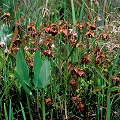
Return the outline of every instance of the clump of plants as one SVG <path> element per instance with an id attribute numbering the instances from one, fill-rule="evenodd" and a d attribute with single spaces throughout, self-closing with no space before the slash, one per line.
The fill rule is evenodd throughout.
<path id="1" fill-rule="evenodd" d="M 115 47 L 114 45 L 119 45 L 112 39 L 119 36 L 114 32 L 111 33 L 106 27 L 107 23 L 100 26 L 100 15 L 96 20 L 95 16 L 96 16 L 95 12 L 100 9 L 98 7 L 99 2 L 90 5 L 87 1 L 77 2 L 72 1 L 70 2 L 62 0 L 62 2 L 54 1 L 55 6 L 53 6 L 53 1 L 41 1 L 42 5 L 40 4 L 38 0 L 34 1 L 28 1 L 6 2 L 5 5 L 1 6 L 0 13 L 0 80 L 1 78 L 0 84 L 1 88 L 0 109 L 1 107 L 0 118 L 8 120 L 20 119 L 41 120 L 74 120 L 94 120 L 105 120 L 118 119 L 120 114 L 119 102 L 120 88 L 120 53 L 119 46 Z M 10 8 L 4 6 L 8 4 Z M 107 19 L 105 15 L 104 17 L 105 21 Z M 10 9 L 14 6 L 14 10 Z M 38 7 L 36 11 L 34 7 Z M 90 9 L 94 8 L 94 12 Z M 108 12 L 112 12 L 110 8 Z M 35 14 L 31 14 L 33 10 Z M 92 17 L 90 13 L 94 13 Z"/>

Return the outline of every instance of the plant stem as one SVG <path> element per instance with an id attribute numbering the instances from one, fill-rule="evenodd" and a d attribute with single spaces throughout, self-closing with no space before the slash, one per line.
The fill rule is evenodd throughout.
<path id="1" fill-rule="evenodd" d="M 44 97 L 45 93 L 44 95 L 44 89 L 42 89 L 42 112 L 43 120 L 47 120 L 45 118 L 45 106 Z"/>
<path id="2" fill-rule="evenodd" d="M 27 97 L 27 101 L 28 109 L 30 117 L 30 120 L 33 120 L 32 114 L 30 108 L 30 104 L 28 96 Z"/>
<path id="3" fill-rule="evenodd" d="M 110 84 L 111 84 L 109 79 L 109 84 L 107 92 L 107 113 L 106 120 L 110 120 L 111 116 L 111 110 L 110 97 Z"/>
<path id="4" fill-rule="evenodd" d="M 39 97 L 38 93 L 38 89 L 37 91 L 37 111 L 39 114 L 39 98 L 38 95 Z"/>

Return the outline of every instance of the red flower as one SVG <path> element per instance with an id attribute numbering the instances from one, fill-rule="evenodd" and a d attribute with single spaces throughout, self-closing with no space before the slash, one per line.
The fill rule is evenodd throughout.
<path id="1" fill-rule="evenodd" d="M 28 31 L 29 31 L 31 36 L 34 38 L 36 38 L 39 33 L 38 32 L 35 25 L 33 24 L 35 23 L 30 23 L 32 24 L 28 25 Z"/>
<path id="2" fill-rule="evenodd" d="M 71 38 L 70 41 L 71 46 L 74 46 L 76 44 L 77 40 L 75 38 Z"/>
<path id="3" fill-rule="evenodd" d="M 79 102 L 77 107 L 78 111 L 79 112 L 85 111 L 84 110 L 85 105 L 80 102 Z"/>
<path id="4" fill-rule="evenodd" d="M 78 27 L 83 33 L 85 26 L 86 28 L 86 23 L 84 21 L 82 24 L 78 23 L 77 25 L 76 23 L 76 27 Z"/>
<path id="5" fill-rule="evenodd" d="M 45 102 L 49 107 L 52 103 L 52 102 L 51 98 L 47 98 L 46 100 L 45 98 Z"/>
<path id="6" fill-rule="evenodd" d="M 80 76 L 78 77 L 85 77 L 86 75 L 86 73 L 82 70 L 80 68 L 70 67 L 69 69 L 72 74 L 74 75 L 75 73 L 76 77 Z"/>
<path id="7" fill-rule="evenodd" d="M 9 19 L 11 15 L 9 12 L 7 13 L 6 14 L 7 19 Z"/>
<path id="8" fill-rule="evenodd" d="M 89 55 L 88 56 L 86 52 L 84 56 L 82 59 L 82 63 L 85 63 L 86 64 L 90 62 L 91 60 L 90 56 Z"/>
<path id="9" fill-rule="evenodd" d="M 86 32 L 86 37 L 87 35 L 90 39 L 91 38 L 95 36 L 95 32 L 94 32 L 90 30 L 91 31 Z"/>
<path id="10" fill-rule="evenodd" d="M 45 50 L 41 53 L 47 56 L 52 56 L 52 50 L 50 49 L 46 50 Z"/>
<path id="11" fill-rule="evenodd" d="M 95 30 L 96 30 L 96 24 L 92 24 L 88 22 L 88 29 L 92 31 Z"/>
<path id="12" fill-rule="evenodd" d="M 79 96 L 78 98 L 75 94 L 71 99 L 73 103 L 77 102 L 79 100 Z"/>
<path id="13" fill-rule="evenodd" d="M 101 37 L 104 41 L 111 38 L 110 35 L 110 33 L 109 35 L 106 31 L 106 33 L 101 33 L 99 37 L 100 39 Z"/>
<path id="14" fill-rule="evenodd" d="M 49 43 L 53 43 L 54 41 L 54 39 L 52 38 L 46 38 L 43 43 L 44 45 L 48 45 Z"/>
<path id="15" fill-rule="evenodd" d="M 96 57 L 95 63 L 96 62 L 98 64 L 102 64 L 103 58 L 106 59 L 108 57 L 106 55 L 101 52 L 99 47 L 97 47 L 94 51 L 94 53 Z"/>
<path id="16" fill-rule="evenodd" d="M 73 90 L 77 90 L 78 88 L 78 86 L 79 82 L 77 82 L 73 79 L 69 82 L 67 83 L 70 84 Z"/>
<path id="17" fill-rule="evenodd" d="M 49 25 L 45 28 L 42 30 L 45 31 L 52 35 L 52 36 L 56 36 L 54 35 L 58 34 L 58 25 L 54 24 L 50 24 L 52 25 Z"/>

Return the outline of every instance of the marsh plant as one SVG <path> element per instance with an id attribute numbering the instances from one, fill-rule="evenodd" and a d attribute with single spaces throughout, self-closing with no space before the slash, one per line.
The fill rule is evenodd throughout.
<path id="1" fill-rule="evenodd" d="M 120 120 L 120 44 L 119 40 L 120 36 L 120 8 L 119 0 L 79 0 L 36 0 L 1 0 L 0 3 L 0 88 L 1 86 L 0 95 L 0 118 L 8 120 L 85 120 Z"/>

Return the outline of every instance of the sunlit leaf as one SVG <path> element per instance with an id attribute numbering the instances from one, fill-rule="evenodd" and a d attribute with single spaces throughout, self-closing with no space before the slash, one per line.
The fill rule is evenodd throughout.
<path id="1" fill-rule="evenodd" d="M 117 90 L 120 90 L 120 87 L 116 86 L 115 86 L 111 88 L 110 87 L 110 92 L 113 92 Z"/>
<path id="2" fill-rule="evenodd" d="M 38 84 L 38 79 L 39 75 L 42 65 L 41 53 L 37 50 L 34 58 L 34 83 L 36 87 Z"/>
<path id="3" fill-rule="evenodd" d="M 22 51 L 18 51 L 16 63 L 16 67 L 17 69 L 16 70 L 18 74 L 21 78 L 23 81 L 24 82 L 29 86 L 32 87 L 31 83 L 29 79 L 29 69 L 27 64 L 21 52 Z"/>
<path id="4" fill-rule="evenodd" d="M 48 83 L 49 85 L 50 79 L 50 62 L 46 59 L 44 62 L 40 71 L 38 81 L 37 88 L 43 88 L 47 87 Z"/>
<path id="5" fill-rule="evenodd" d="M 26 85 L 23 80 L 21 76 L 16 72 L 16 75 L 19 81 L 23 87 L 27 94 L 28 93 L 30 95 L 32 95 L 32 93 L 28 87 Z"/>

